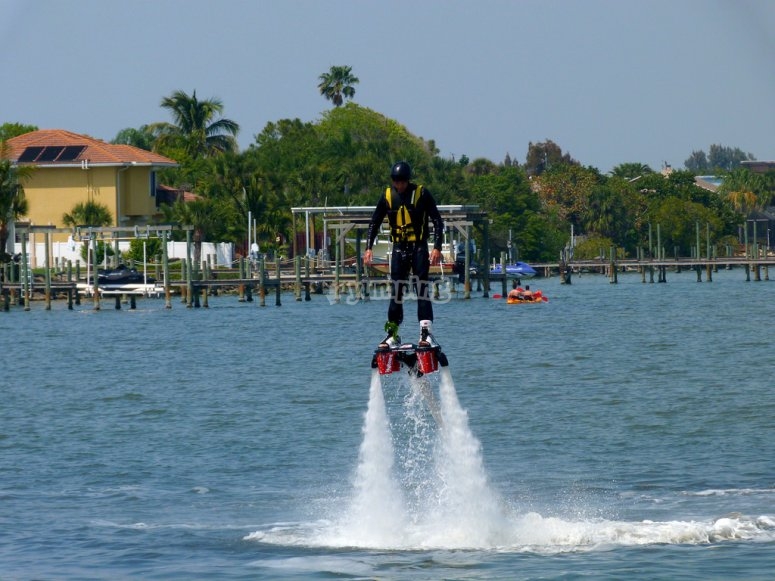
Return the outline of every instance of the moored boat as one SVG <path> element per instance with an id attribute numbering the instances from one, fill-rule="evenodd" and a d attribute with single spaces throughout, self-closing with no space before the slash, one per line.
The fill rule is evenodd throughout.
<path id="1" fill-rule="evenodd" d="M 164 292 L 164 288 L 158 285 L 155 278 L 134 268 L 130 268 L 125 265 L 120 265 L 114 269 L 97 269 L 97 286 L 100 293 L 105 295 L 114 294 L 131 294 L 151 296 L 156 296 Z M 79 282 L 76 287 L 87 296 L 91 296 L 93 289 L 93 276 L 89 276 L 86 282 Z"/>
<path id="2" fill-rule="evenodd" d="M 505 268 L 507 276 L 518 278 L 530 278 L 536 276 L 536 272 L 528 263 L 518 261 L 512 264 L 507 264 Z M 490 274 L 495 275 L 502 275 L 502 268 L 500 264 L 494 264 L 490 270 Z"/>
<path id="3" fill-rule="evenodd" d="M 134 284 L 152 284 L 156 282 L 155 278 L 148 276 L 144 273 L 138 271 L 134 268 L 130 268 L 123 264 L 114 269 L 99 269 L 97 272 L 97 280 L 98 286 L 104 287 L 113 286 L 120 286 Z"/>

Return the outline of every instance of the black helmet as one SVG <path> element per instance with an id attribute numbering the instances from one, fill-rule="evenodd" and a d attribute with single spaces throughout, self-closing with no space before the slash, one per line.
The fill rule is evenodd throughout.
<path id="1" fill-rule="evenodd" d="M 391 179 L 395 180 L 408 181 L 411 179 L 411 166 L 405 161 L 399 161 L 392 166 L 391 173 Z"/>

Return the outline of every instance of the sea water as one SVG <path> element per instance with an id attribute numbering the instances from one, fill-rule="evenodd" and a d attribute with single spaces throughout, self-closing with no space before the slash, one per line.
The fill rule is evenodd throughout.
<path id="1" fill-rule="evenodd" d="M 643 284 L 639 275 L 621 275 L 615 286 L 602 276 L 585 275 L 564 286 L 556 279 L 530 281 L 550 298 L 548 304 L 510 305 L 493 298 L 452 299 L 435 304 L 434 333 L 450 359 L 450 367 L 418 380 L 403 373 L 380 377 L 368 366 L 388 305 L 383 301 L 331 303 L 325 294 L 298 303 L 286 294 L 280 307 L 241 302 L 231 296 L 212 298 L 208 309 L 188 309 L 176 301 L 168 312 L 160 300 L 142 299 L 135 310 L 114 310 L 110 300 L 96 313 L 88 302 L 70 312 L 62 301 L 46 312 L 42 303 L 0 314 L 0 579 L 439 579 L 770 579 L 775 568 L 775 397 L 772 388 L 771 324 L 775 284 L 745 281 L 742 270 L 714 272 L 714 283 L 696 282 L 696 273 L 668 274 L 668 284 Z M 414 339 L 414 302 L 408 302 L 404 338 Z"/>

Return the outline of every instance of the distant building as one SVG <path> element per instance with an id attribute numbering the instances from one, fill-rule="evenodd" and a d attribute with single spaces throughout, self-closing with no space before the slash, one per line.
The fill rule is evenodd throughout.
<path id="1" fill-rule="evenodd" d="M 700 187 L 715 193 L 719 188 L 723 182 L 723 177 L 719 176 L 711 175 L 702 175 L 698 176 L 695 176 L 695 184 Z"/>
<path id="2" fill-rule="evenodd" d="M 156 174 L 158 170 L 178 166 L 177 162 L 164 156 L 129 145 L 115 145 L 87 136 L 64 130 L 37 130 L 7 140 L 11 152 L 10 159 L 19 165 L 31 165 L 35 167 L 32 177 L 23 185 L 29 208 L 28 215 L 22 218 L 34 225 L 51 225 L 62 227 L 62 216 L 79 203 L 93 201 L 108 207 L 114 219 L 114 226 L 130 227 L 148 224 L 159 215 L 157 193 L 158 188 Z M 67 235 L 56 235 L 57 240 L 67 239 Z"/>
<path id="3" fill-rule="evenodd" d="M 741 161 L 741 167 L 748 169 L 755 173 L 766 173 L 770 171 L 775 171 L 775 161 Z"/>
<path id="4" fill-rule="evenodd" d="M 775 229 L 775 207 L 769 206 L 763 210 L 753 213 L 749 216 L 746 224 L 746 228 L 749 238 L 752 240 L 754 228 L 758 226 L 756 229 L 756 241 L 761 243 L 766 231 L 766 245 L 769 251 L 774 241 L 771 235 Z M 741 167 L 748 169 L 754 173 L 758 173 L 762 174 L 770 172 L 775 172 L 775 161 L 741 161 Z"/>
<path id="5" fill-rule="evenodd" d="M 164 185 L 157 185 L 156 190 L 156 198 L 157 206 L 164 204 L 168 205 L 172 205 L 180 201 L 188 203 L 189 202 L 201 199 L 201 196 L 185 190 Z"/>

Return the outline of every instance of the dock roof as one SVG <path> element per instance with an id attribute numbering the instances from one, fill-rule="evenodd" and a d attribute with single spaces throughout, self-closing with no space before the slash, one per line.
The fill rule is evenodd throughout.
<path id="1" fill-rule="evenodd" d="M 291 208 L 293 214 L 314 215 L 322 215 L 325 220 L 344 222 L 350 222 L 356 225 L 368 225 L 374 210 L 374 206 L 317 206 L 315 207 L 295 207 Z M 478 223 L 486 219 L 487 213 L 481 210 L 478 205 L 438 205 L 439 212 L 446 223 L 461 221 L 472 223 Z"/>

